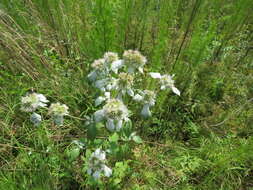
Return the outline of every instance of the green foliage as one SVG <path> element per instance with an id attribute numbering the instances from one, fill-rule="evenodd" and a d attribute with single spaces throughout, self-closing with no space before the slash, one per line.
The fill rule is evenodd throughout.
<path id="1" fill-rule="evenodd" d="M 205 0 L 84 0 L 60 0 L 56 1 L 42 0 L 2 0 L 0 6 L 0 189 L 21 190 L 33 189 L 38 190 L 57 189 L 61 190 L 78 189 L 128 189 L 217 190 L 249 190 L 253 188 L 253 141 L 252 110 L 253 78 L 252 50 L 253 34 L 253 5 L 252 0 L 213 1 Z M 93 106 L 93 98 L 97 93 L 89 84 L 86 77 L 90 69 L 90 63 L 107 51 L 122 52 L 127 49 L 137 49 L 145 55 L 149 61 L 145 70 L 174 74 L 177 88 L 182 92 L 180 97 L 174 97 L 170 91 L 164 92 L 157 97 L 156 107 L 152 108 L 153 118 L 141 121 L 138 116 L 131 116 L 132 123 L 119 133 L 110 134 L 100 125 L 85 125 L 85 115 L 91 115 L 97 108 Z M 63 102 L 67 104 L 73 117 L 66 117 L 64 126 L 55 128 L 45 110 L 39 111 L 45 119 L 39 127 L 31 126 L 28 115 L 20 112 L 20 98 L 32 88 L 37 92 L 47 95 L 49 100 Z M 99 147 L 110 150 L 107 154 L 110 166 L 114 166 L 112 177 L 98 182 L 87 175 L 87 161 L 94 149 Z M 155 83 L 148 79 L 143 86 L 148 89 L 156 89 Z M 86 145 L 84 149 L 71 142 L 78 139 Z M 130 108 L 137 112 L 138 106 L 129 100 Z M 107 141 L 104 136 L 110 136 Z"/>

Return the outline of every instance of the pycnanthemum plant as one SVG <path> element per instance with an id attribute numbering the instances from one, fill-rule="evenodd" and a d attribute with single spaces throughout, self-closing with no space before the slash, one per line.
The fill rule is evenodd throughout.
<path id="1" fill-rule="evenodd" d="M 108 130 L 113 131 L 119 131 L 122 127 L 124 121 L 128 121 L 129 119 L 128 117 L 129 113 L 127 108 L 120 99 L 109 99 L 106 104 L 107 105 L 104 105 L 102 109 L 95 112 L 94 117 L 96 122 L 100 122 L 104 120 L 106 121 L 106 126 Z"/>
<path id="2" fill-rule="evenodd" d="M 92 83 L 93 86 L 98 89 L 99 94 L 95 100 L 95 106 L 101 106 L 101 108 L 94 113 L 87 123 L 91 124 L 95 127 L 97 123 L 101 123 L 111 132 L 119 132 L 124 127 L 126 123 L 130 121 L 130 112 L 127 107 L 129 99 L 131 99 L 140 104 L 141 104 L 142 108 L 140 113 L 142 117 L 147 118 L 151 116 L 150 108 L 154 106 L 156 101 L 156 97 L 160 90 L 164 90 L 169 87 L 175 94 L 180 95 L 180 91 L 175 86 L 173 76 L 167 75 L 169 74 L 162 75 L 158 73 L 151 72 L 148 76 L 159 80 L 160 88 L 155 90 L 145 89 L 140 89 L 136 88 L 135 81 L 143 81 L 143 77 L 148 75 L 139 75 L 144 73 L 144 67 L 148 61 L 139 51 L 133 50 L 128 50 L 123 53 L 123 59 L 119 58 L 118 54 L 112 52 L 108 52 L 104 54 L 103 58 L 94 61 L 91 65 L 93 70 L 88 74 L 88 78 Z M 95 179 L 99 179 L 102 172 L 104 172 L 106 176 L 110 176 L 111 172 L 111 169 L 105 168 L 104 163 L 105 157 L 105 153 L 98 148 L 92 155 L 89 164 L 88 174 L 92 175 Z M 119 133 L 123 140 L 132 140 L 136 142 L 141 142 L 141 139 L 136 134 L 136 132 L 129 132 L 130 136 L 126 136 L 122 133 Z"/>
<path id="3" fill-rule="evenodd" d="M 49 108 L 49 114 L 53 116 L 54 123 L 57 125 L 62 126 L 63 124 L 63 116 L 67 115 L 69 113 L 68 111 L 68 107 L 64 104 L 57 103 L 53 103 Z"/>
<path id="4" fill-rule="evenodd" d="M 180 91 L 176 88 L 174 84 L 174 80 L 172 78 L 175 76 L 173 75 L 171 76 L 167 74 L 163 75 L 159 74 L 161 73 L 156 73 L 152 72 L 151 71 L 150 76 L 155 79 L 160 79 L 161 89 L 161 90 L 165 90 L 167 88 L 171 88 L 174 93 L 180 96 Z"/>
<path id="5" fill-rule="evenodd" d="M 37 111 L 35 110 L 41 107 L 46 107 L 48 102 L 49 102 L 44 95 L 35 93 L 33 92 L 34 93 L 29 93 L 25 96 L 21 98 L 21 110 L 25 112 L 32 112 Z"/>
<path id="6" fill-rule="evenodd" d="M 33 93 L 29 93 L 25 96 L 21 98 L 21 110 L 25 112 L 33 112 L 30 117 L 30 121 L 36 126 L 40 125 L 40 124 L 42 120 L 42 116 L 37 113 L 35 113 L 36 110 L 41 107 L 43 108 L 47 107 L 47 103 L 49 102 L 43 94 L 39 94 L 32 92 Z M 63 116 L 68 114 L 68 107 L 64 104 L 61 105 L 60 103 L 53 103 L 49 108 L 49 114 L 53 116 L 54 121 L 56 125 L 63 125 Z"/>
<path id="7" fill-rule="evenodd" d="M 117 151 L 121 152 L 120 147 L 112 151 L 119 138 L 124 141 L 133 141 L 139 143 L 141 142 L 140 137 L 136 135 L 136 132 L 129 130 L 130 127 L 125 130 L 121 131 L 129 121 L 130 125 L 130 111 L 127 107 L 129 100 L 133 100 L 142 106 L 140 113 L 142 117 L 147 118 L 152 115 L 150 109 L 151 107 L 155 106 L 156 98 L 160 90 L 164 90 L 169 87 L 175 94 L 180 95 L 180 91 L 175 87 L 175 83 L 172 76 L 166 74 L 162 75 L 159 73 L 150 72 L 149 75 L 144 75 L 144 67 L 147 63 L 147 59 L 139 51 L 133 50 L 128 50 L 123 53 L 122 59 L 120 59 L 117 53 L 109 52 L 105 53 L 103 57 L 94 61 L 91 65 L 92 70 L 87 76 L 92 85 L 97 89 L 98 96 L 95 99 L 95 105 L 99 109 L 90 117 L 86 116 L 88 128 L 88 135 L 91 127 L 95 132 L 97 127 L 103 125 L 110 132 L 114 132 L 107 142 L 107 138 L 100 146 L 112 148 L 107 151 L 112 152 L 114 156 Z M 106 153 L 99 148 L 94 151 L 88 160 L 88 166 L 87 173 L 92 176 L 95 180 L 99 180 L 103 176 L 110 177 L 112 174 L 112 169 L 106 165 Z M 30 119 L 35 126 L 39 125 L 42 119 L 41 115 L 35 113 L 36 108 L 46 107 L 48 102 L 49 102 L 43 94 L 31 93 L 21 98 L 21 110 L 28 112 L 33 112 Z M 60 126 L 63 125 L 63 117 L 69 114 L 67 105 L 59 103 L 54 103 L 49 106 L 48 112 L 53 118 L 55 124 Z M 74 145 L 75 149 L 71 151 L 67 151 L 71 159 L 75 159 L 83 149 L 94 149 L 94 145 L 98 144 L 97 141 L 85 144 L 77 140 L 73 140 L 71 146 Z M 142 82 L 144 76 L 151 76 L 152 78 L 159 79 L 160 89 L 138 89 L 135 81 Z M 92 135 L 91 141 L 95 139 L 94 135 Z"/>
<path id="8" fill-rule="evenodd" d="M 48 102 L 49 102 L 43 94 L 38 94 L 34 92 L 30 93 L 29 93 L 25 96 L 21 98 L 21 111 L 28 112 L 33 112 L 30 117 L 30 121 L 36 126 L 40 125 L 42 118 L 38 113 L 35 113 L 35 112 L 37 109 L 42 107 L 42 108 L 46 107 Z"/>
<path id="9" fill-rule="evenodd" d="M 139 51 L 133 50 L 128 50 L 123 53 L 123 59 L 119 59 L 118 54 L 110 52 L 105 53 L 104 57 L 102 59 L 98 59 L 100 64 L 98 65 L 104 65 L 99 67 L 100 77 L 95 77 L 91 80 L 90 75 L 98 70 L 96 67 L 87 77 L 92 81 L 93 86 L 97 88 L 102 94 L 96 99 L 95 104 L 96 106 L 100 105 L 104 102 L 107 102 L 111 99 L 117 99 L 124 102 L 124 97 L 127 95 L 137 102 L 143 105 L 141 112 L 141 115 L 146 118 L 151 116 L 150 106 L 151 107 L 155 105 L 155 100 L 157 92 L 148 90 L 144 90 L 136 89 L 134 85 L 135 78 L 139 76 L 137 72 L 144 73 L 143 67 L 147 64 L 147 60 Z M 169 74 L 162 75 L 159 73 L 151 72 L 149 73 L 152 78 L 159 79 L 160 90 L 164 90 L 169 87 L 175 94 L 180 95 L 180 91 L 176 88 L 174 83 L 173 76 L 167 75 Z M 103 121 L 98 119 L 99 114 L 99 118 L 103 118 L 101 112 L 102 114 L 102 110 L 101 110 L 95 114 L 95 122 Z M 108 124 L 108 120 L 106 120 L 106 126 L 108 129 L 112 129 Z M 116 124 L 110 120 L 109 120 L 111 124 Z M 92 69 L 94 64 L 96 61 L 92 64 Z M 113 128 L 119 130 L 119 128 Z"/>
<path id="10" fill-rule="evenodd" d="M 118 78 L 115 83 L 115 85 L 113 85 L 113 89 L 114 89 L 119 92 L 118 93 L 117 98 L 120 99 L 127 94 L 130 96 L 134 96 L 134 92 L 132 88 L 134 80 L 134 77 L 130 74 L 122 72 L 123 73 L 119 73 Z"/>
<path id="11" fill-rule="evenodd" d="M 139 93 L 134 96 L 134 100 L 141 103 L 142 105 L 143 103 L 143 109 L 142 107 L 141 115 L 145 118 L 149 117 L 151 116 L 150 107 L 154 106 L 155 105 L 155 101 L 156 95 L 154 91 L 146 90 L 142 91 L 139 92 Z"/>
<path id="12" fill-rule="evenodd" d="M 128 50 L 124 52 L 123 56 L 124 64 L 126 65 L 128 73 L 135 73 L 136 71 L 137 70 L 142 73 L 143 73 L 143 68 L 147 61 L 147 60 L 139 51 L 133 50 Z"/>
<path id="13" fill-rule="evenodd" d="M 87 173 L 90 175 L 91 175 L 95 178 L 93 179 L 99 179 L 101 176 L 101 174 L 104 174 L 104 176 L 109 177 L 112 175 L 112 169 L 105 165 L 106 159 L 106 153 L 100 149 L 96 149 L 95 152 L 92 153 L 89 160 Z"/>

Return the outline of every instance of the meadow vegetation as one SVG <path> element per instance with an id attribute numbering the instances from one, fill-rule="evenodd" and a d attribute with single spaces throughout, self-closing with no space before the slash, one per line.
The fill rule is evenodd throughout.
<path id="1" fill-rule="evenodd" d="M 66 0 L 0 0 L 0 190 L 76 190 L 80 189 L 173 190 L 253 190 L 253 0 Z M 150 78 L 150 72 L 174 75 L 173 79 L 176 87 L 180 92 L 180 97 L 169 89 L 159 91 L 156 96 L 155 105 L 149 108 L 153 114 L 143 118 L 140 114 L 143 105 L 127 97 L 124 101 L 131 112 L 127 115 L 132 121 L 123 124 L 122 130 L 108 130 L 107 123 L 89 123 L 91 116 L 97 111 L 102 109 L 103 105 L 95 105 L 95 100 L 101 93 L 93 85 L 88 76 L 93 69 L 92 63 L 103 56 L 107 52 L 116 52 L 121 58 L 126 50 L 136 50 L 146 57 L 147 62 L 143 68 L 143 74 L 137 74 L 139 80 L 134 84 L 141 89 L 153 90 L 158 88 L 158 80 Z M 22 111 L 21 99 L 31 92 L 45 95 L 48 101 L 68 105 L 63 109 L 64 122 L 54 122 L 57 110 L 44 106 L 36 112 L 43 117 L 41 123 L 36 126 L 30 121 L 30 115 Z M 100 159 L 104 174 L 98 179 L 90 174 L 89 169 L 93 157 Z M 52 119 L 47 109 L 51 110 Z"/>

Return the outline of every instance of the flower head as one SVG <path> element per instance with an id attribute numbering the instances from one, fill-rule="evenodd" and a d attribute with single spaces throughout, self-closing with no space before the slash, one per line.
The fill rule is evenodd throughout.
<path id="1" fill-rule="evenodd" d="M 116 81 L 115 85 L 115 89 L 119 91 L 119 99 L 121 99 L 121 96 L 126 94 L 126 93 L 131 96 L 134 96 L 134 91 L 133 93 L 132 87 L 134 79 L 134 78 L 131 74 L 127 73 L 121 73 L 117 76 L 119 77 Z"/>
<path id="2" fill-rule="evenodd" d="M 161 89 L 162 90 L 163 90 L 167 88 L 171 88 L 174 93 L 180 96 L 180 91 L 176 88 L 174 84 L 173 75 L 171 76 L 167 74 L 163 75 L 159 74 L 161 73 L 156 73 L 153 72 L 149 73 L 151 77 L 156 79 L 160 79 Z"/>
<path id="3" fill-rule="evenodd" d="M 21 105 L 21 110 L 25 112 L 32 112 L 36 110 L 37 108 L 41 107 L 45 107 L 48 105 L 45 103 L 49 102 L 44 95 L 35 93 L 30 93 L 24 97 L 21 98 L 21 102 L 22 106 Z"/>
<path id="4" fill-rule="evenodd" d="M 154 91 L 146 90 L 144 90 L 143 97 L 143 102 L 146 104 L 150 104 L 148 105 L 152 106 L 156 103 L 155 102 L 156 95 Z"/>
<path id="5" fill-rule="evenodd" d="M 113 62 L 118 60 L 118 54 L 113 52 L 106 52 L 104 55 L 104 59 L 106 63 L 110 64 L 113 63 Z"/>
<path id="6" fill-rule="evenodd" d="M 140 71 L 139 72 L 143 73 L 143 66 L 146 64 L 147 60 L 139 51 L 135 50 L 128 50 L 124 52 L 123 56 L 124 64 L 125 64 L 127 68 L 129 73 L 134 73 L 136 69 Z"/>
<path id="7" fill-rule="evenodd" d="M 106 122 L 106 128 L 111 131 L 118 131 L 122 128 L 123 122 L 123 121 L 127 121 L 130 119 L 128 118 L 129 112 L 126 106 L 118 99 L 109 99 L 105 105 L 104 104 L 103 109 L 99 110 L 94 113 L 94 118 L 95 122 L 100 122 L 105 120 Z"/>
<path id="8" fill-rule="evenodd" d="M 106 118 L 115 119 L 122 120 L 120 119 L 125 119 L 127 118 L 129 113 L 127 108 L 123 103 L 123 102 L 117 99 L 110 99 L 110 101 L 109 99 L 107 103 L 103 108 L 104 114 Z"/>
<path id="9" fill-rule="evenodd" d="M 105 59 L 98 59 L 94 61 L 91 65 L 91 66 L 94 70 L 87 75 L 89 76 L 87 76 L 89 80 L 94 82 L 96 80 L 102 76 L 106 75 L 107 71 L 105 65 Z"/>
<path id="10" fill-rule="evenodd" d="M 49 113 L 50 115 L 61 116 L 67 115 L 69 113 L 68 110 L 68 106 L 67 106 L 64 104 L 56 103 L 54 103 L 50 105 L 49 109 Z"/>
<path id="11" fill-rule="evenodd" d="M 161 86 L 161 88 L 162 90 L 166 88 L 166 87 L 170 87 L 174 86 L 174 79 L 173 81 L 172 76 L 165 74 L 167 75 L 162 75 L 160 80 Z"/>
<path id="12" fill-rule="evenodd" d="M 143 109 L 142 107 L 141 115 L 145 118 L 146 118 L 151 116 L 150 107 L 155 105 L 155 101 L 156 95 L 154 91 L 146 90 L 142 91 L 140 91 L 140 93 L 135 95 L 134 98 L 135 101 L 140 102 L 143 104 Z"/>
<path id="13" fill-rule="evenodd" d="M 138 95 L 137 93 L 134 97 L 134 100 L 138 102 L 140 102 L 144 104 L 148 104 L 149 106 L 153 106 L 155 104 L 155 100 L 156 96 L 155 92 L 150 90 L 143 90 L 145 91 L 140 91 Z"/>
<path id="14" fill-rule="evenodd" d="M 34 112 L 30 117 L 30 121 L 36 126 L 40 125 L 42 119 L 41 115 L 38 114 Z"/>
<path id="15" fill-rule="evenodd" d="M 104 69 L 105 59 L 98 59 L 94 61 L 91 65 L 92 68 L 96 70 L 103 70 Z"/>
<path id="16" fill-rule="evenodd" d="M 130 74 L 126 73 L 121 73 L 117 76 L 119 77 L 117 81 L 117 86 L 118 84 L 119 88 L 130 88 L 133 84 L 134 77 Z"/>
<path id="17" fill-rule="evenodd" d="M 110 177 L 112 173 L 112 171 L 109 167 L 105 165 L 106 159 L 106 153 L 100 149 L 96 149 L 95 152 L 92 153 L 91 156 L 89 160 L 87 173 L 90 175 L 92 175 L 96 180 L 100 178 L 102 172 L 106 177 Z"/>

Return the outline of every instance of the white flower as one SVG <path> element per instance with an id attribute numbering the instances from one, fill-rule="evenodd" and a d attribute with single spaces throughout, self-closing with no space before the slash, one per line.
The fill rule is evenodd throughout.
<path id="1" fill-rule="evenodd" d="M 149 73 L 152 78 L 159 79 L 161 78 L 161 74 L 159 73 L 151 72 Z"/>
<path id="2" fill-rule="evenodd" d="M 102 110 L 99 110 L 94 113 L 94 119 L 96 123 L 101 122 L 103 119 L 104 121 L 105 116 L 103 108 Z"/>
<path id="3" fill-rule="evenodd" d="M 94 84 L 94 86 L 103 92 L 107 91 L 107 90 L 109 91 L 113 89 L 116 83 L 116 79 L 112 77 L 108 78 L 104 78 L 100 80 L 97 80 Z"/>
<path id="4" fill-rule="evenodd" d="M 54 123 L 59 126 L 62 126 L 63 124 L 63 116 L 68 114 L 69 113 L 68 111 L 68 107 L 64 104 L 56 103 L 54 103 L 50 105 L 49 110 L 49 114 L 53 116 Z"/>
<path id="5" fill-rule="evenodd" d="M 160 73 L 156 73 L 152 72 L 150 73 L 149 73 L 151 77 L 156 79 L 160 79 L 161 89 L 162 90 L 166 89 L 167 88 L 171 88 L 174 93 L 180 96 L 180 91 L 175 87 L 174 83 L 173 76 L 167 75 L 169 74 L 161 75 Z"/>
<path id="6" fill-rule="evenodd" d="M 72 143 L 76 145 L 81 149 L 83 149 L 85 146 L 85 144 L 78 140 L 73 140 Z"/>
<path id="7" fill-rule="evenodd" d="M 100 122 L 104 120 L 106 120 L 106 126 L 108 130 L 113 131 L 118 131 L 122 128 L 123 122 L 123 121 L 127 121 L 130 119 L 128 118 L 129 112 L 125 105 L 118 99 L 109 99 L 102 109 L 95 112 L 94 114 L 94 118 L 95 122 Z"/>
<path id="8" fill-rule="evenodd" d="M 105 59 L 98 59 L 94 61 L 91 65 L 91 66 L 94 70 L 87 75 L 89 76 L 87 76 L 89 80 L 93 82 L 97 80 L 97 79 L 102 77 L 107 74 L 107 71 L 105 65 Z"/>
<path id="9" fill-rule="evenodd" d="M 106 159 L 106 153 L 100 149 L 96 149 L 95 152 L 92 153 L 90 158 L 89 160 L 87 172 L 88 174 L 93 176 L 96 180 L 100 178 L 101 176 L 101 174 L 103 174 L 107 177 L 110 177 L 112 174 L 112 169 L 105 165 Z"/>
<path id="10" fill-rule="evenodd" d="M 106 65 L 107 69 L 110 71 L 112 71 L 117 74 L 119 69 L 123 67 L 124 63 L 124 61 L 123 60 L 119 60 L 118 55 L 117 53 L 109 52 L 108 52 L 104 54 L 104 58 Z"/>
<path id="11" fill-rule="evenodd" d="M 145 103 L 141 111 L 141 115 L 145 118 L 147 118 L 151 116 L 152 115 L 150 109 L 150 105 L 146 104 Z"/>
<path id="12" fill-rule="evenodd" d="M 41 115 L 38 114 L 34 112 L 30 117 L 30 121 L 36 126 L 38 126 L 41 122 L 42 118 Z"/>
<path id="13" fill-rule="evenodd" d="M 141 94 L 136 94 L 133 98 L 135 101 L 140 102 L 143 100 L 143 96 L 139 95 Z"/>
<path id="14" fill-rule="evenodd" d="M 66 104 L 61 104 L 58 102 L 59 103 L 54 103 L 50 105 L 49 110 L 49 114 L 52 115 L 63 116 L 68 114 L 69 113 L 68 110 L 69 109 L 68 106 L 64 105 Z"/>
<path id="15" fill-rule="evenodd" d="M 141 115 L 145 118 L 149 117 L 151 116 L 150 107 L 155 105 L 155 101 L 156 95 L 153 91 L 147 90 L 143 90 L 145 91 L 140 91 L 139 94 L 136 94 L 133 99 L 138 102 L 142 103 L 143 105 L 142 112 L 141 110 Z"/>
<path id="16" fill-rule="evenodd" d="M 132 89 L 133 81 L 134 79 L 132 75 L 127 73 L 121 73 L 117 76 L 120 77 L 116 80 L 115 89 L 118 90 L 119 94 L 118 96 L 120 96 L 117 98 L 122 99 L 121 96 L 126 94 L 126 93 L 130 96 L 134 96 L 134 93 Z"/>
<path id="17" fill-rule="evenodd" d="M 125 51 L 123 55 L 124 65 L 126 65 L 127 69 L 127 71 L 130 73 L 134 73 L 136 69 L 137 70 L 142 73 L 143 73 L 143 68 L 147 61 L 147 59 L 142 55 L 141 54 L 139 51 L 133 50 L 128 50 L 126 51 Z"/>
<path id="18" fill-rule="evenodd" d="M 138 102 L 140 102 L 144 104 L 149 104 L 147 105 L 153 106 L 155 105 L 155 101 L 156 95 L 154 91 L 149 90 L 145 90 L 143 91 L 139 91 L 139 93 L 135 95 L 133 99 Z"/>
<path id="19" fill-rule="evenodd" d="M 129 113 L 127 108 L 126 107 L 123 103 L 123 102 L 117 99 L 109 99 L 107 103 L 103 108 L 106 119 L 107 118 L 121 120 L 121 119 L 126 120 L 127 120 L 128 116 Z"/>
<path id="20" fill-rule="evenodd" d="M 107 64 L 109 64 L 113 63 L 113 62 L 118 60 L 118 54 L 113 52 L 106 52 L 104 55 L 104 59 Z"/>
<path id="21" fill-rule="evenodd" d="M 49 102 L 44 95 L 35 93 L 30 93 L 24 97 L 21 98 L 21 102 L 22 106 L 21 105 L 21 110 L 25 112 L 32 112 L 36 110 L 37 108 L 41 107 L 45 107 L 48 105 L 45 103 Z"/>
<path id="22" fill-rule="evenodd" d="M 98 59 L 94 61 L 91 65 L 92 68 L 97 71 L 102 71 L 104 69 L 105 65 L 105 59 Z"/>
<path id="23" fill-rule="evenodd" d="M 100 96 L 97 98 L 96 98 L 95 102 L 95 106 L 97 106 L 104 102 L 105 101 L 110 99 L 110 92 L 106 92 L 105 91 L 104 96 Z"/>
<path id="24" fill-rule="evenodd" d="M 105 91 L 106 88 L 105 88 L 109 81 L 109 79 L 100 79 L 102 80 L 98 80 L 94 83 L 96 88 L 100 89 L 101 91 Z"/>
<path id="25" fill-rule="evenodd" d="M 105 161 L 106 159 L 106 155 L 105 151 L 103 151 L 100 149 L 96 149 L 95 152 L 92 153 L 91 157 L 94 158 L 95 158 L 101 161 Z"/>
<path id="26" fill-rule="evenodd" d="M 89 73 L 87 77 L 90 81 L 95 81 L 96 80 L 98 76 L 97 71 L 93 71 Z"/>
<path id="27" fill-rule="evenodd" d="M 112 62 L 111 66 L 111 70 L 115 73 L 117 74 L 119 69 L 123 67 L 124 65 L 124 61 L 122 60 L 118 60 L 113 62 Z"/>

